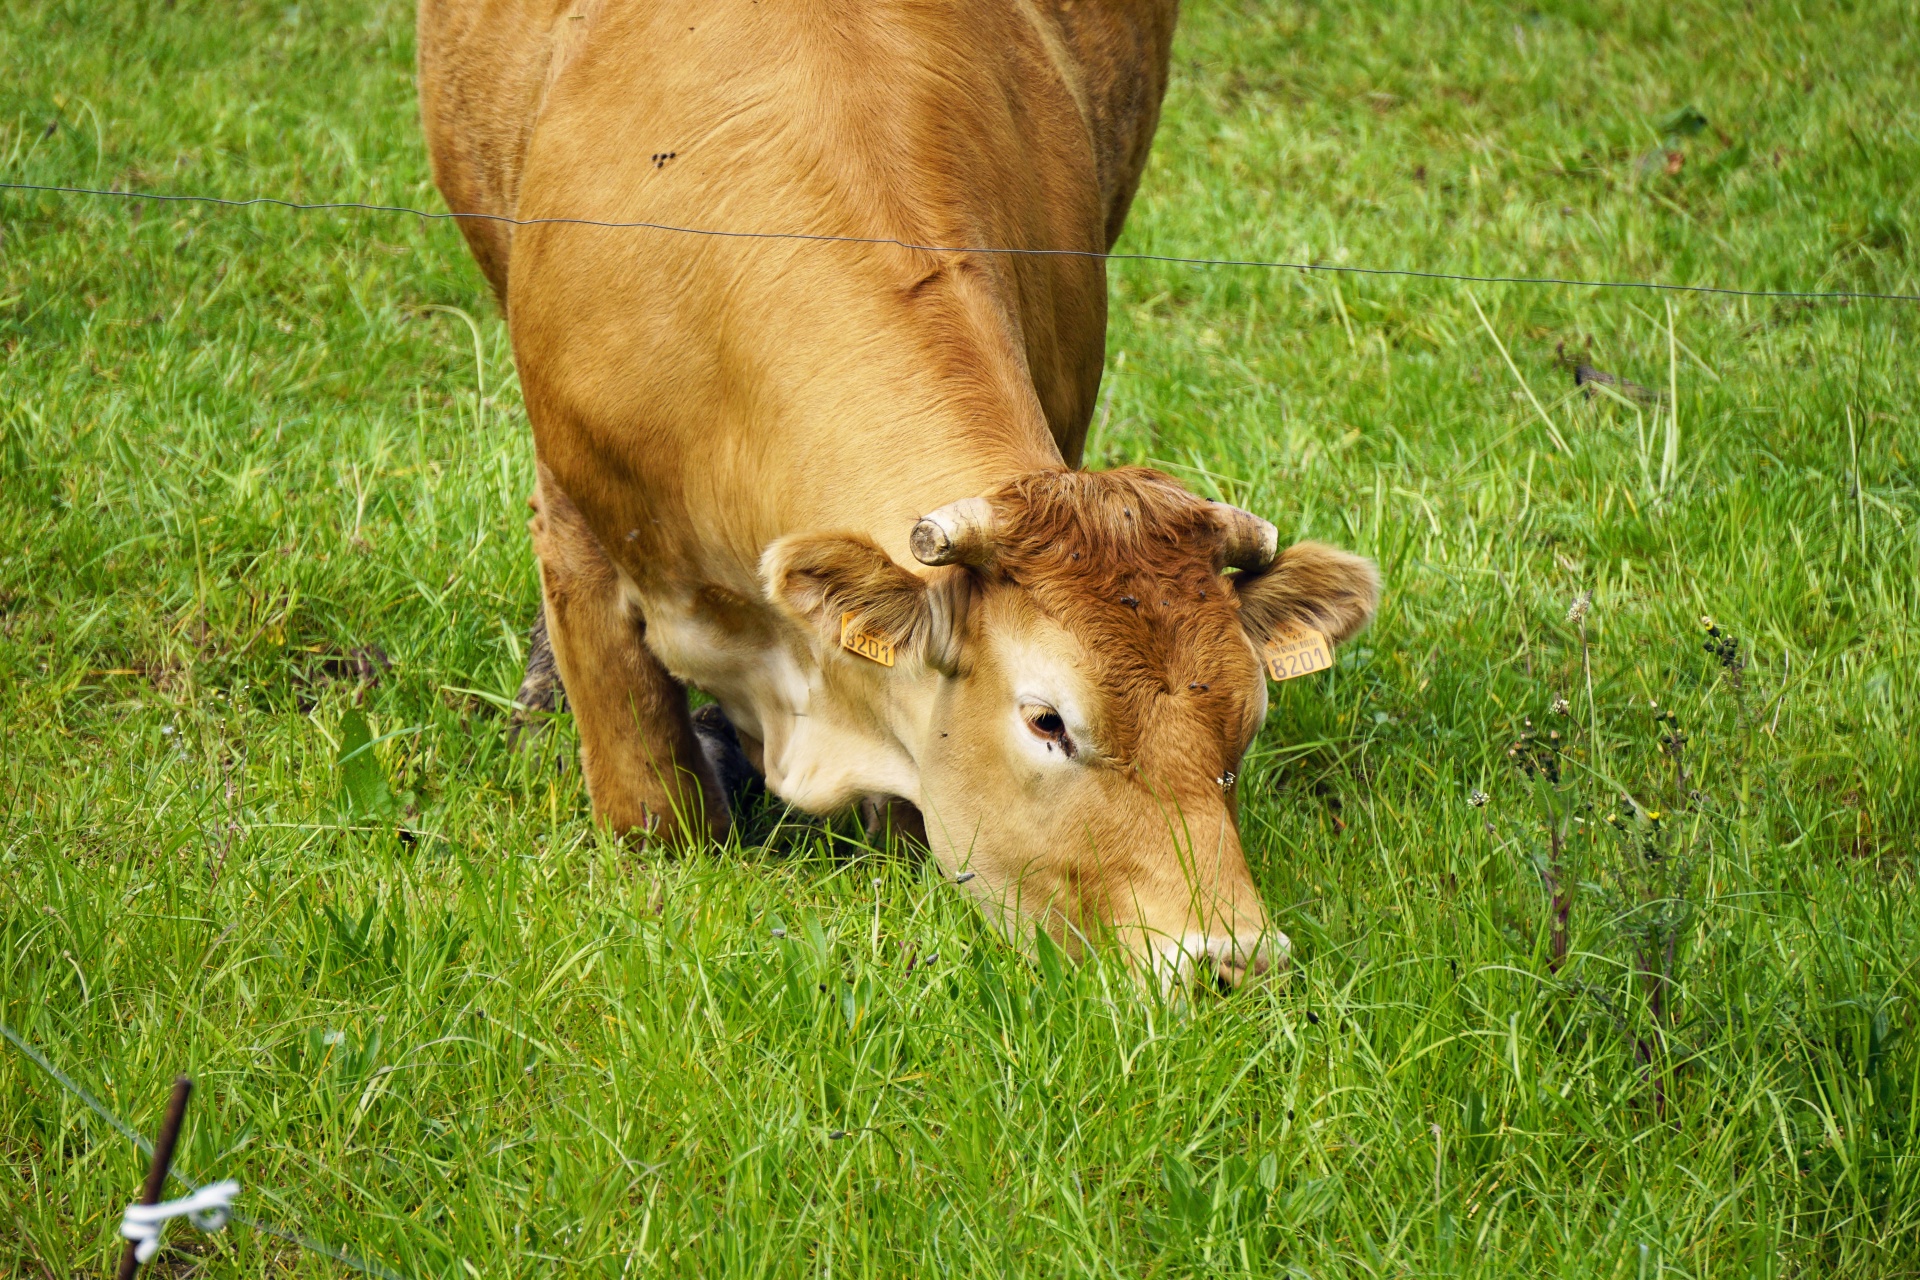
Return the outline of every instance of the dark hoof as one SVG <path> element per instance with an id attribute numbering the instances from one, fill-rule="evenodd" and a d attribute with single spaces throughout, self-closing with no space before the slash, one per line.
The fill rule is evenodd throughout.
<path id="1" fill-rule="evenodd" d="M 508 746 L 516 746 L 524 736 L 536 736 L 548 717 L 558 709 L 564 690 L 550 644 L 543 606 L 531 630 L 529 652 L 523 680 L 515 697 L 516 706 L 511 715 L 507 736 Z"/>
<path id="2" fill-rule="evenodd" d="M 691 716 L 694 731 L 703 753 L 714 770 L 731 813 L 736 821 L 765 795 L 764 784 L 743 751 L 735 730 L 718 704 L 708 704 L 695 709 Z"/>
<path id="3" fill-rule="evenodd" d="M 882 844 L 890 836 L 926 847 L 928 843 L 924 819 L 918 808 L 906 800 L 891 796 L 869 796 L 860 801 L 859 810 L 863 826 L 869 839 Z"/>

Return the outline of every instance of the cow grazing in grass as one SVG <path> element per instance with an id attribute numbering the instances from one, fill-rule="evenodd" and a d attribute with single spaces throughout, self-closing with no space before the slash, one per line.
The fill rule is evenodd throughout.
<path id="1" fill-rule="evenodd" d="M 1337 642 L 1368 622 L 1378 591 L 1370 563 L 1315 543 L 1276 552 L 1274 527 L 1147 470 L 1076 471 L 1104 362 L 1105 272 L 1099 257 L 936 252 L 896 245 L 699 236 L 656 230 L 463 220 L 462 231 L 505 306 L 539 461 L 533 528 L 552 648 L 577 724 L 594 812 L 614 829 L 727 833 L 727 802 L 688 713 L 688 684 L 714 696 L 773 793 L 818 814 L 885 796 L 918 809 L 933 856 L 1013 932 L 1039 923 L 1070 948 L 1114 937 L 1169 981 L 1197 975 L 1233 984 L 1286 956 L 1250 881 L 1237 828 L 1233 775 L 1267 708 L 1260 647 L 1272 632 L 1304 621 Z M 1141 0 L 656 0 L 421 0 L 419 85 L 436 180 L 456 212 L 890 239 L 913 245 L 1106 251 L 1117 236 L 1146 159 L 1165 83 L 1175 4 Z"/>

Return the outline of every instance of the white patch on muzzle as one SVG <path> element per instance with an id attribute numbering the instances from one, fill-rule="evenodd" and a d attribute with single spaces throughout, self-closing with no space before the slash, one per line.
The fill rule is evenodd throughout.
<path id="1" fill-rule="evenodd" d="M 1220 978 L 1236 987 L 1251 979 L 1284 968 L 1290 959 L 1291 941 L 1282 931 L 1274 930 L 1251 938 L 1193 933 L 1156 940 L 1153 950 L 1153 973 L 1163 995 L 1173 999 L 1191 989 L 1197 979 L 1211 983 Z"/>

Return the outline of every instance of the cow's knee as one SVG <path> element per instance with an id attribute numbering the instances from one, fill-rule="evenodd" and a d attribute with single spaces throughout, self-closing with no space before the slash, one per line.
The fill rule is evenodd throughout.
<path id="1" fill-rule="evenodd" d="M 682 835 L 694 839 L 725 839 L 731 821 L 718 774 L 701 746 L 689 717 L 685 690 L 644 645 L 644 620 L 623 593 L 617 572 L 579 510 L 542 466 L 529 525 L 541 570 L 546 630 L 555 678 L 563 685 L 579 731 L 583 771 L 597 821 L 623 835 Z M 537 684 L 538 644 L 527 676 Z"/>

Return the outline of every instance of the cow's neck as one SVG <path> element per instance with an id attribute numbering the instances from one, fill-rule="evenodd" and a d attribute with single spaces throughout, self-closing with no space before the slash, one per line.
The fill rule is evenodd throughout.
<path id="1" fill-rule="evenodd" d="M 647 645 L 677 677 L 720 701 L 776 795 L 812 813 L 834 812 L 875 794 L 921 802 L 919 774 L 942 678 L 906 654 L 890 669 L 846 652 L 797 626 L 768 600 L 754 563 L 723 555 L 700 580 L 628 582 L 630 596 L 646 620 Z M 915 568 L 907 538 L 918 516 L 958 498 L 982 494 L 1023 473 L 1065 465 L 1033 398 L 1001 406 L 998 423 L 977 416 L 993 402 L 992 387 L 977 396 L 959 397 L 953 415 L 905 412 L 817 442 L 814 456 L 797 459 L 793 483 L 767 486 L 787 501 L 766 511 L 748 545 L 761 548 L 787 533 L 849 532 L 869 536 L 898 563 Z"/>

